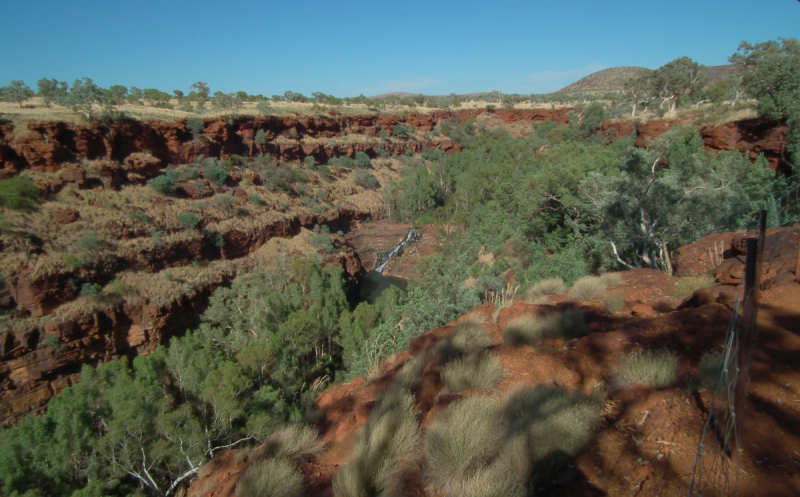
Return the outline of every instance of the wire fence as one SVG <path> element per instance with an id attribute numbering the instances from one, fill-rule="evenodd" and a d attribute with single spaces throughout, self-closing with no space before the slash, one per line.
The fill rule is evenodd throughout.
<path id="1" fill-rule="evenodd" d="M 724 349 L 716 373 L 716 383 L 711 396 L 707 420 L 704 426 L 696 456 L 687 497 L 737 496 L 739 471 L 744 443 L 747 393 L 750 380 L 750 368 L 757 340 L 758 331 L 756 321 L 760 277 L 766 225 L 766 211 L 761 212 L 759 226 L 759 239 L 745 239 L 747 254 L 744 280 L 740 285 L 733 311 L 726 333 Z"/>

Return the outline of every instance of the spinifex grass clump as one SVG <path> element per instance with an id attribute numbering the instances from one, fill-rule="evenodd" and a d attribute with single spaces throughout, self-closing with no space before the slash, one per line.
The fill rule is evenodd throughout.
<path id="1" fill-rule="evenodd" d="M 374 495 L 394 495 L 398 490 L 408 468 L 414 465 L 420 442 L 419 428 L 412 410 L 414 402 L 413 396 L 398 389 L 391 395 L 383 396 L 378 405 L 372 412 L 357 441 L 351 459 L 341 467 L 333 480 L 333 488 L 335 497 L 368 497 Z"/>
<path id="2" fill-rule="evenodd" d="M 425 472 L 431 494 L 442 494 L 447 497 L 465 496 L 500 497 L 522 497 L 528 494 L 526 490 L 541 482 L 549 481 L 553 474 L 575 457 L 585 446 L 593 429 L 601 418 L 598 402 L 583 396 L 570 394 L 560 389 L 546 388 L 533 389 L 521 387 L 514 390 L 505 402 L 499 405 L 494 399 L 482 396 L 472 397 L 457 401 L 436 417 L 428 430 L 425 445 Z"/>
<path id="3" fill-rule="evenodd" d="M 447 364 L 441 372 L 441 376 L 445 386 L 445 393 L 453 394 L 468 390 L 491 390 L 498 384 L 503 377 L 503 370 L 499 360 L 494 354 L 483 352 L 464 356 Z"/>
<path id="4" fill-rule="evenodd" d="M 678 356 L 669 351 L 662 349 L 631 353 L 622 358 L 612 379 L 612 384 L 619 387 L 638 385 L 647 385 L 657 388 L 669 387 L 675 384 L 678 376 L 679 362 Z"/>
<path id="5" fill-rule="evenodd" d="M 472 476 L 477 469 L 485 465 L 495 457 L 500 449 L 505 435 L 505 428 L 499 421 L 501 410 L 494 400 L 485 396 L 473 396 L 453 403 L 442 413 L 437 416 L 427 431 L 425 444 L 426 474 L 431 483 L 432 491 L 441 490 Z"/>
<path id="6" fill-rule="evenodd" d="M 700 386 L 707 389 L 714 389 L 721 381 L 723 384 L 727 383 L 736 376 L 736 371 L 735 359 L 729 356 L 727 367 L 725 364 L 725 352 L 719 351 L 705 352 L 698 363 L 698 374 Z"/>
<path id="7" fill-rule="evenodd" d="M 535 300 L 545 296 L 554 295 L 563 293 L 567 288 L 562 278 L 551 278 L 549 279 L 541 280 L 529 288 L 527 296 L 531 300 Z"/>
<path id="8" fill-rule="evenodd" d="M 318 455 L 324 449 L 324 442 L 319 437 L 316 431 L 311 427 L 299 425 L 291 425 L 270 435 L 265 441 L 265 456 L 276 458 L 297 458 L 304 454 L 309 454 Z"/>
<path id="9" fill-rule="evenodd" d="M 716 285 L 716 280 L 713 276 L 707 275 L 699 275 L 697 276 L 687 276 L 678 278 L 673 287 L 672 291 L 672 295 L 679 298 L 685 298 L 690 296 L 697 290 L 714 286 Z"/>
<path id="10" fill-rule="evenodd" d="M 602 298 L 607 311 L 611 314 L 616 314 L 620 312 L 624 309 L 625 302 L 624 298 L 624 294 L 620 293 L 614 293 Z"/>
<path id="11" fill-rule="evenodd" d="M 494 343 L 484 330 L 480 323 L 469 321 L 464 323 L 457 325 L 450 336 L 442 340 L 436 345 L 435 350 L 439 357 L 442 364 L 458 358 L 468 353 L 480 351 Z"/>
<path id="12" fill-rule="evenodd" d="M 550 480 L 553 474 L 571 461 L 587 444 L 592 431 L 600 421 L 600 406 L 597 401 L 579 394 L 571 394 L 562 389 L 546 387 L 542 388 L 519 387 L 511 393 L 506 402 L 503 415 L 505 424 L 509 427 L 509 433 L 498 463 L 529 485 L 539 484 Z"/>
<path id="13" fill-rule="evenodd" d="M 595 276 L 585 276 L 577 281 L 569 293 L 569 298 L 584 302 L 592 300 L 596 298 L 609 286 L 604 278 Z"/>
<path id="14" fill-rule="evenodd" d="M 504 342 L 513 345 L 535 345 L 547 338 L 558 338 L 564 340 L 568 340 L 580 337 L 589 333 L 589 329 L 585 322 L 584 313 L 576 309 L 569 309 L 561 311 L 555 311 L 543 316 L 528 314 L 514 319 L 507 323 L 504 329 Z"/>
<path id="15" fill-rule="evenodd" d="M 240 497 L 299 497 L 303 495 L 303 475 L 290 461 L 283 459 L 269 459 L 252 464 L 239 480 L 236 486 L 236 494 Z"/>

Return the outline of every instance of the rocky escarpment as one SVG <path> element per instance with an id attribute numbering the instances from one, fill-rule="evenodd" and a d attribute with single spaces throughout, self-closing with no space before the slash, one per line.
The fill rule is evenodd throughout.
<path id="1" fill-rule="evenodd" d="M 791 166 L 786 160 L 785 148 L 788 142 L 788 127 L 784 124 L 776 121 L 758 118 L 730 122 L 720 125 L 706 125 L 698 129 L 707 150 L 714 152 L 736 150 L 754 160 L 762 153 L 768 161 L 771 168 L 780 171 L 788 170 Z M 600 128 L 603 133 L 612 130 L 614 139 L 636 134 L 635 147 L 645 147 L 650 139 L 654 139 L 678 125 L 687 125 L 688 123 L 678 120 L 655 120 L 646 122 L 620 121 L 605 121 Z"/>
<path id="2" fill-rule="evenodd" d="M 437 148 L 451 153 L 461 149 L 459 144 L 441 136 L 417 136 L 412 140 L 391 140 L 395 124 L 404 124 L 421 133 L 429 133 L 444 119 L 456 119 L 462 122 L 476 117 L 486 110 L 464 110 L 455 112 L 442 111 L 428 114 L 390 115 L 291 117 L 241 117 L 231 120 L 222 118 L 205 120 L 201 136 L 195 137 L 186 126 L 186 120 L 168 122 L 155 120 L 143 121 L 125 119 L 109 124 L 93 124 L 79 125 L 62 122 L 27 121 L 21 129 L 10 122 L 0 122 L 0 164 L 7 175 L 29 168 L 44 172 L 56 172 L 64 165 L 86 159 L 100 159 L 123 162 L 131 154 L 146 151 L 164 165 L 190 163 L 199 156 L 228 158 L 233 155 L 252 156 L 259 153 L 268 153 L 287 160 L 302 159 L 310 155 L 323 165 L 332 156 L 351 155 L 360 150 L 376 157 L 378 147 L 396 156 L 408 149 L 418 152 L 428 148 Z M 494 113 L 509 124 L 520 121 L 537 122 L 552 120 L 566 125 L 568 109 L 554 110 L 499 110 Z M 266 144 L 256 144 L 256 134 L 261 130 L 265 131 Z M 380 139 L 382 130 L 388 137 Z"/>
<path id="3" fill-rule="evenodd" d="M 16 274 L 0 284 L 3 288 L 0 297 L 5 293 L 33 317 L 43 317 L 15 330 L 4 330 L 0 335 L 0 426 L 13 422 L 28 414 L 44 410 L 48 400 L 77 379 L 82 365 L 100 362 L 122 355 L 148 354 L 176 333 L 198 323 L 200 314 L 205 310 L 210 296 L 217 287 L 229 283 L 236 274 L 235 270 L 221 270 L 188 292 L 162 301 L 147 299 L 130 300 L 118 299 L 99 309 L 67 319 L 50 318 L 49 314 L 60 304 L 76 298 L 74 286 L 69 284 L 71 274 L 61 274 L 54 278 L 37 278 L 28 271 Z M 344 210 L 327 216 L 302 215 L 274 223 L 248 233 L 231 230 L 225 236 L 227 250 L 214 247 L 206 240 L 198 242 L 196 247 L 173 247 L 161 254 L 155 263 L 169 266 L 169 258 L 186 261 L 188 254 L 206 254 L 209 263 L 241 260 L 275 238 L 288 238 L 298 235 L 301 229 L 320 224 L 337 229 L 364 220 L 370 214 Z M 350 277 L 351 291 L 355 292 L 359 279 L 365 272 L 356 252 L 346 244 L 336 240 L 337 253 L 328 258 L 326 265 L 340 265 Z M 115 271 L 143 268 L 146 262 L 119 260 L 113 261 L 114 267 L 97 269 L 108 273 L 108 279 Z"/>

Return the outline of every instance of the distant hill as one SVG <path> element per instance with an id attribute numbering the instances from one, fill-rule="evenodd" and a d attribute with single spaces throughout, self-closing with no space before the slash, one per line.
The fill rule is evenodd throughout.
<path id="1" fill-rule="evenodd" d="M 639 67 L 615 67 L 596 72 L 558 91 L 557 93 L 590 93 L 595 94 L 611 92 L 618 92 L 624 90 L 624 83 L 631 79 L 653 71 L 652 70 Z M 708 66 L 704 67 L 703 71 L 706 77 L 708 77 L 710 84 L 716 83 L 726 77 L 733 69 L 733 65 L 721 65 L 719 66 Z"/>
<path id="2" fill-rule="evenodd" d="M 631 79 L 647 73 L 652 72 L 652 70 L 640 67 L 616 67 L 599 71 L 589 75 L 570 85 L 558 91 L 558 93 L 571 93 L 586 92 L 590 93 L 615 92 L 623 90 L 625 82 Z"/>

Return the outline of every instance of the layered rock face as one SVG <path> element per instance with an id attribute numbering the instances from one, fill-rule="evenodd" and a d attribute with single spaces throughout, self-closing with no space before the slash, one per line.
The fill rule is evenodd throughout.
<path id="1" fill-rule="evenodd" d="M 756 118 L 730 122 L 722 125 L 704 126 L 698 130 L 707 150 L 714 152 L 736 150 L 754 160 L 762 153 L 768 161 L 771 168 L 781 171 L 791 167 L 784 158 L 786 146 L 788 142 L 788 127 L 784 124 L 766 119 Z M 637 138 L 635 143 L 636 147 L 645 147 L 650 139 L 654 139 L 678 125 L 687 126 L 685 122 L 674 120 L 654 120 L 642 123 L 635 123 L 631 121 L 604 122 L 601 127 L 602 131 L 614 130 L 613 139 L 632 136 L 635 130 Z"/>
<path id="2" fill-rule="evenodd" d="M 177 122 L 124 120 L 108 125 L 97 124 L 77 125 L 61 122 L 27 122 L 25 130 L 15 130 L 12 122 L 0 123 L 0 160 L 3 166 L 0 174 L 8 175 L 25 168 L 52 173 L 60 170 L 63 165 L 85 158 L 125 161 L 131 154 L 145 152 L 165 165 L 190 163 L 199 156 L 228 158 L 232 155 L 252 156 L 260 152 L 267 153 L 289 160 L 313 156 L 321 163 L 334 156 L 353 155 L 360 150 L 374 156 L 379 146 L 391 154 L 400 154 L 410 147 L 415 153 L 427 148 L 439 148 L 450 154 L 461 149 L 459 144 L 447 139 L 428 139 L 424 137 L 409 143 L 374 140 L 336 143 L 336 139 L 354 135 L 377 139 L 383 130 L 391 137 L 395 124 L 405 124 L 422 133 L 430 132 L 444 119 L 467 121 L 486 111 L 478 109 L 453 112 L 444 111 L 427 114 L 409 114 L 406 119 L 398 115 L 338 117 L 272 117 L 205 120 L 202 136 L 195 138 L 186 127 L 186 120 Z M 542 110 L 497 110 L 495 114 L 509 124 L 522 120 L 534 123 L 550 120 L 566 125 L 568 108 L 554 111 Z M 254 140 L 259 129 L 266 133 L 267 145 L 259 146 Z M 136 169 L 141 169 L 141 164 L 129 164 Z M 157 169 L 160 164 L 151 164 Z"/>

